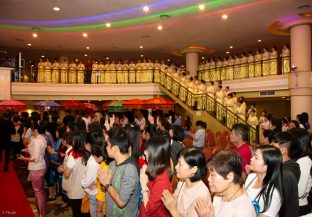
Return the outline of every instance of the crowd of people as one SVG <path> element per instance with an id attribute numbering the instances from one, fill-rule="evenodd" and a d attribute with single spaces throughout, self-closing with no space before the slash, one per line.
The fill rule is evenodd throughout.
<path id="1" fill-rule="evenodd" d="M 222 59 L 221 57 L 216 58 L 212 58 L 203 62 L 199 66 L 200 78 L 206 81 L 229 80 L 247 78 L 257 77 L 270 75 L 285 74 L 289 73 L 291 69 L 290 66 L 290 51 L 288 45 L 284 45 L 279 55 L 276 47 L 272 47 L 271 49 L 265 48 L 258 50 L 254 53 L 250 50 L 248 53 L 244 52 L 241 54 L 230 55 Z M 281 62 L 278 62 L 278 57 L 281 56 Z"/>
<path id="2" fill-rule="evenodd" d="M 267 140 L 258 146 L 249 146 L 249 128 L 243 124 L 234 124 L 230 133 L 230 142 L 236 148 L 218 151 L 206 159 L 204 154 L 206 122 L 196 121 L 196 132 L 191 131 L 192 127 L 188 117 L 184 122 L 178 114 L 171 118 L 168 114 L 153 116 L 137 111 L 133 117 L 96 112 L 92 117 L 84 112 L 74 115 L 68 113 L 61 122 L 57 112 L 44 112 L 42 116 L 34 111 L 29 118 L 25 112 L 20 118 L 16 115 L 12 118 L 9 112 L 4 112 L 0 122 L 2 145 L 10 140 L 15 143 L 23 142 L 23 146 L 19 145 L 16 149 L 18 160 L 26 162 L 37 203 L 38 211 L 41 217 L 46 216 L 46 200 L 55 200 L 56 194 L 62 194 L 63 203 L 59 205 L 58 210 L 71 205 L 73 217 L 86 215 L 94 217 L 105 216 L 135 217 L 140 216 L 177 216 L 256 217 L 276 216 L 293 217 L 310 213 L 312 204 L 308 200 L 312 184 L 311 174 L 312 160 L 311 138 L 309 132 L 300 126 L 290 127 L 283 131 L 276 128 L 267 136 Z M 193 139 L 193 147 L 184 147 L 183 141 L 186 136 Z M 49 194 L 46 198 L 44 187 L 46 183 L 49 189 Z M 17 142 L 18 132 L 21 140 Z M 308 128 L 308 122 L 304 124 Z"/>

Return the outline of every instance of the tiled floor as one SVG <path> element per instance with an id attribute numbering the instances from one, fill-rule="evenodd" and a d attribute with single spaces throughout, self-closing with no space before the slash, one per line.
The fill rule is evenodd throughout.
<path id="1" fill-rule="evenodd" d="M 13 162 L 14 167 L 16 171 L 17 176 L 19 179 L 25 192 L 30 205 L 33 210 L 36 217 L 39 217 L 39 215 L 36 208 L 34 194 L 31 184 L 31 182 L 27 181 L 28 173 L 28 171 L 26 165 L 22 162 L 17 160 Z M 62 210 L 58 210 L 56 205 L 61 203 L 61 197 L 56 197 L 58 198 L 54 201 L 48 202 L 47 205 L 47 217 L 67 217 L 72 216 L 72 212 L 70 207 L 66 208 Z"/>

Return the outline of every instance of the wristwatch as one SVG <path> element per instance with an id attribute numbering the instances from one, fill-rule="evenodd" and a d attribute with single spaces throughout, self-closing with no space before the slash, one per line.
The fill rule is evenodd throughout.
<path id="1" fill-rule="evenodd" d="M 106 192 L 107 190 L 108 192 L 109 187 L 113 185 L 110 184 L 106 184 L 104 187 Z"/>

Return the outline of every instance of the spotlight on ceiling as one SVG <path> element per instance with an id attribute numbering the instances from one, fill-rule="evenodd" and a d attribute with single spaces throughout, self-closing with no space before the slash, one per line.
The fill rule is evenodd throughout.
<path id="1" fill-rule="evenodd" d="M 111 27 L 111 23 L 108 22 L 104 25 L 108 28 Z"/>
<path id="2" fill-rule="evenodd" d="M 88 46 L 85 48 L 88 50 L 91 48 Z"/>
<path id="3" fill-rule="evenodd" d="M 54 9 L 52 10 L 56 11 L 60 11 L 60 8 L 56 6 L 52 8 Z"/>
<path id="4" fill-rule="evenodd" d="M 261 42 L 263 40 L 259 39 L 258 38 L 258 42 Z"/>
<path id="5" fill-rule="evenodd" d="M 37 33 L 33 33 L 32 37 L 33 35 L 33 38 L 37 38 L 38 36 L 38 34 Z"/>
<path id="6" fill-rule="evenodd" d="M 141 53 L 140 57 L 144 57 L 143 53 L 142 55 Z"/>
<path id="7" fill-rule="evenodd" d="M 204 10 L 205 9 L 205 5 L 203 4 L 201 4 L 198 6 L 200 10 Z"/>
<path id="8" fill-rule="evenodd" d="M 31 46 L 30 42 L 29 44 L 28 42 L 27 46 Z"/>
<path id="9" fill-rule="evenodd" d="M 83 55 L 86 57 L 89 55 L 85 54 Z"/>
<path id="10" fill-rule="evenodd" d="M 231 52 L 227 51 L 226 50 L 226 54 L 229 54 Z"/>
<path id="11" fill-rule="evenodd" d="M 141 49 L 143 49 L 143 46 L 141 45 L 138 47 Z"/>
<path id="12" fill-rule="evenodd" d="M 232 44 L 231 46 L 229 46 L 230 49 L 234 49 L 233 48 Z"/>
<path id="13" fill-rule="evenodd" d="M 87 33 L 83 33 L 83 37 L 87 38 L 88 36 L 88 34 Z"/>
<path id="14" fill-rule="evenodd" d="M 162 25 L 158 25 L 157 28 L 160 32 L 163 28 Z"/>
<path id="15" fill-rule="evenodd" d="M 223 14 L 222 17 L 223 21 L 224 20 L 228 19 L 228 15 L 227 14 Z"/>
<path id="16" fill-rule="evenodd" d="M 148 12 L 149 11 L 149 7 L 148 6 L 144 6 L 143 9 L 144 12 Z"/>

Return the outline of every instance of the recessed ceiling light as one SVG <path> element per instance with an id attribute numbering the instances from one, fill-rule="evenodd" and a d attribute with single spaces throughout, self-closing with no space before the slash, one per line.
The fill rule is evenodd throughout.
<path id="1" fill-rule="evenodd" d="M 198 6 L 200 10 L 204 10 L 205 9 L 205 5 L 203 4 L 201 4 Z"/>
<path id="2" fill-rule="evenodd" d="M 109 60 L 109 57 L 106 57 L 106 60 Z"/>
<path id="3" fill-rule="evenodd" d="M 107 22 L 105 25 L 107 26 L 105 27 L 109 27 L 107 28 L 111 27 L 111 23 Z"/>
<path id="4" fill-rule="evenodd" d="M 148 12 L 149 11 L 149 7 L 148 6 L 144 6 L 143 9 L 144 12 Z"/>
<path id="5" fill-rule="evenodd" d="M 202 57 L 202 59 L 205 59 L 205 57 Z"/>
<path id="6" fill-rule="evenodd" d="M 26 45 L 31 46 L 31 44 L 29 43 Z"/>
<path id="7" fill-rule="evenodd" d="M 285 97 L 280 97 L 283 99 L 285 99 Z"/>
<path id="8" fill-rule="evenodd" d="M 37 33 L 33 33 L 32 37 L 33 35 L 33 38 L 37 38 L 38 36 L 38 34 Z"/>
<path id="9" fill-rule="evenodd" d="M 139 48 L 142 49 L 143 49 L 143 46 L 141 44 Z"/>
<path id="10" fill-rule="evenodd" d="M 180 66 L 183 68 L 184 68 L 184 65 Z"/>
<path id="11" fill-rule="evenodd" d="M 76 59 L 74 60 L 77 62 L 80 60 Z"/>
<path id="12" fill-rule="evenodd" d="M 222 19 L 226 20 L 228 17 L 228 15 L 227 14 L 223 14 L 222 17 Z"/>
<path id="13" fill-rule="evenodd" d="M 144 57 L 144 55 L 142 54 L 139 56 Z"/>
<path id="14" fill-rule="evenodd" d="M 227 51 L 226 50 L 226 54 L 229 54 L 231 52 Z"/>
<path id="15" fill-rule="evenodd" d="M 85 48 L 88 50 L 91 48 L 88 46 Z"/>
<path id="16" fill-rule="evenodd" d="M 163 28 L 162 25 L 158 25 L 157 28 L 160 32 Z"/>
<path id="17" fill-rule="evenodd" d="M 60 8 L 55 6 L 54 8 L 53 6 L 53 10 L 56 11 L 60 11 Z"/>
<path id="18" fill-rule="evenodd" d="M 83 37 L 86 37 L 84 38 L 88 37 L 88 34 L 87 33 L 83 33 Z"/>
<path id="19" fill-rule="evenodd" d="M 233 48 L 232 44 L 231 46 L 229 46 L 230 49 L 234 49 Z"/>
<path id="20" fill-rule="evenodd" d="M 259 39 L 258 38 L 258 42 L 261 42 L 263 40 Z"/>
<path id="21" fill-rule="evenodd" d="M 40 57 L 44 58 L 46 56 L 43 55 Z"/>
<path id="22" fill-rule="evenodd" d="M 86 57 L 89 55 L 85 54 L 83 55 Z"/>
<path id="23" fill-rule="evenodd" d="M 168 62 L 170 62 L 170 59 L 167 59 Z"/>

